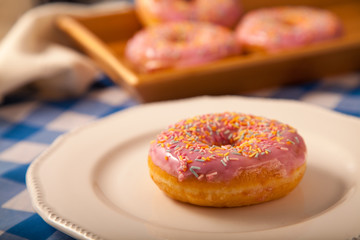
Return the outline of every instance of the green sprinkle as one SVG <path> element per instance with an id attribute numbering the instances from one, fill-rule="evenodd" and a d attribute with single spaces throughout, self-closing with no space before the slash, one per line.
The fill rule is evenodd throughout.
<path id="1" fill-rule="evenodd" d="M 197 166 L 192 166 L 191 165 L 190 170 L 195 177 L 197 178 L 200 176 L 195 172 L 194 168 L 195 169 L 199 170 L 201 168 Z"/>
<path id="2" fill-rule="evenodd" d="M 231 154 L 238 155 L 243 155 L 241 153 L 237 152 L 231 152 Z"/>
<path id="3" fill-rule="evenodd" d="M 228 166 L 227 165 L 224 160 L 221 160 L 221 162 L 224 166 Z"/>
<path id="4" fill-rule="evenodd" d="M 245 132 L 243 132 L 239 140 L 242 141 L 245 135 Z"/>

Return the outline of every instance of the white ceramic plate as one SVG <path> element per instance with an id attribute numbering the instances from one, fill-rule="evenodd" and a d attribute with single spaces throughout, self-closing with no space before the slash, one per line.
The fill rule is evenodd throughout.
<path id="1" fill-rule="evenodd" d="M 360 170 L 360 120 L 317 107 L 293 101 L 270 100 L 234 97 L 202 97 L 191 99 L 151 104 L 134 107 L 103 119 L 65 135 L 58 140 L 30 166 L 27 176 L 27 184 L 35 209 L 49 224 L 66 233 L 77 238 L 102 239 L 349 239 L 360 234 Z M 149 143 L 160 130 L 181 119 L 199 114 L 223 111 L 235 111 L 259 115 L 280 120 L 296 127 L 304 138 L 308 147 L 308 168 L 303 180 L 295 190 L 283 199 L 248 207 L 219 209 L 194 206 L 177 202 L 166 197 L 155 185 L 150 178 L 147 169 L 147 154 Z"/>

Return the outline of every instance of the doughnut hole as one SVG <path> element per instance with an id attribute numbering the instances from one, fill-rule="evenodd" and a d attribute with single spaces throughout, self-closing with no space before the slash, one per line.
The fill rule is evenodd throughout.
<path id="1" fill-rule="evenodd" d="M 304 18 L 300 17 L 293 16 L 295 17 L 290 17 L 283 19 L 282 20 L 283 23 L 290 26 L 294 26 L 297 25 L 303 21 L 304 21 Z"/>
<path id="2" fill-rule="evenodd" d="M 195 126 L 186 130 L 187 134 L 191 140 L 195 140 L 210 146 L 216 146 L 220 147 L 225 146 L 237 146 L 250 143 L 255 139 L 251 140 L 252 136 L 261 135 L 265 131 L 267 127 L 258 122 L 253 120 L 248 123 L 244 122 L 240 123 L 241 126 L 229 125 L 223 124 L 222 122 L 215 120 L 209 121 L 201 127 Z M 186 123 L 181 122 L 180 125 L 185 124 L 186 126 Z M 277 133 L 281 135 L 281 132 Z"/>
<path id="3" fill-rule="evenodd" d="M 229 145 L 234 146 L 236 143 L 235 137 L 237 136 L 237 130 L 235 129 L 231 129 L 217 128 L 213 126 L 209 125 L 207 125 L 202 129 L 188 132 L 189 137 L 190 136 L 194 136 L 197 141 L 205 144 L 211 146 L 216 146 L 220 147 Z"/>
<path id="4" fill-rule="evenodd" d="M 189 37 L 183 32 L 172 32 L 174 33 L 170 33 L 167 37 L 166 35 L 166 40 L 171 43 L 176 44 L 181 44 L 185 43 L 189 41 Z"/>

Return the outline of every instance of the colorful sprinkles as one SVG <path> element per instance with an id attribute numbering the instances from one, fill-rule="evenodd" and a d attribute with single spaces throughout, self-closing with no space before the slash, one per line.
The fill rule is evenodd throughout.
<path id="1" fill-rule="evenodd" d="M 165 160 L 170 162 L 170 158 L 175 158 L 179 163 L 178 172 L 179 176 L 183 176 L 188 171 L 199 180 L 203 179 L 212 180 L 218 175 L 217 168 L 228 168 L 235 161 L 247 160 L 257 161 L 277 151 L 291 151 L 294 145 L 299 145 L 301 141 L 295 129 L 288 125 L 278 121 L 256 116 L 239 113 L 229 112 L 215 114 L 206 114 L 183 120 L 171 126 L 165 131 L 161 132 L 153 143 L 166 151 Z M 212 164 L 212 170 L 205 167 Z M 207 172 L 202 171 L 206 168 Z"/>

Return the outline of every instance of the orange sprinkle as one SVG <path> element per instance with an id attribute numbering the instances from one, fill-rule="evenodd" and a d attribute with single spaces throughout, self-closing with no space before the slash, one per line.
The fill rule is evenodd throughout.
<path id="1" fill-rule="evenodd" d="M 249 157 L 253 157 L 258 153 L 256 152 L 255 152 L 250 155 L 249 156 Z"/>

